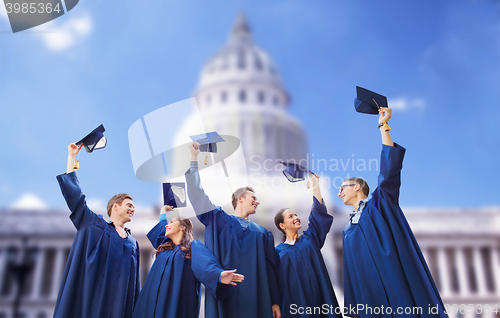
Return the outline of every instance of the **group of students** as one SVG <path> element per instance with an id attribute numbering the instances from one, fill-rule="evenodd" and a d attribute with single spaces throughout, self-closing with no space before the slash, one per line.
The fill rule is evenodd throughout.
<path id="1" fill-rule="evenodd" d="M 383 145 L 378 185 L 370 200 L 368 184 L 361 178 L 348 179 L 343 182 L 338 195 L 345 204 L 355 207 L 343 236 L 344 306 L 339 307 L 321 252 L 334 218 L 328 213 L 320 191 L 318 176 L 311 173 L 313 197 L 308 229 L 299 235 L 302 223 L 293 210 L 286 208 L 279 210 L 274 219 L 276 227 L 283 233 L 283 242 L 275 247 L 273 235 L 263 227 L 249 220 L 249 216 L 255 213 L 259 202 L 253 189 L 249 187 L 237 189 L 232 196 L 234 214 L 230 215 L 212 203 L 202 188 L 198 167 L 199 144 L 195 141 L 190 145 L 191 157 L 190 169 L 185 174 L 189 199 L 200 221 L 205 227 L 205 244 L 193 239 L 193 224 L 189 219 L 177 218 L 167 221 L 166 214 L 172 209 L 169 205 L 162 208 L 159 222 L 147 235 L 154 248 L 156 257 L 141 291 L 139 277 L 139 246 L 124 224 L 132 220 L 135 209 L 131 196 L 124 194 L 115 195 L 109 202 L 107 208 L 110 222 L 95 214 L 88 207 L 80 188 L 73 164 L 79 149 L 74 143 L 68 146 L 68 173 L 57 176 L 62 192 L 71 211 L 70 217 L 77 231 L 65 269 L 53 317 L 198 317 L 200 305 L 200 282 L 205 286 L 205 317 L 245 318 L 282 317 L 446 317 L 443 304 L 418 245 L 398 204 L 401 170 L 405 149 L 393 142 L 386 127 L 391 115 L 390 108 L 381 108 L 379 119 Z M 410 313 L 397 310 L 421 306 L 422 310 Z"/>

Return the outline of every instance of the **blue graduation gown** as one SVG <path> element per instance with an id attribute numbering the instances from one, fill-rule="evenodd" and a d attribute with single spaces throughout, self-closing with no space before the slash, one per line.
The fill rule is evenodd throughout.
<path id="1" fill-rule="evenodd" d="M 229 285 L 221 286 L 221 289 L 226 289 L 225 298 L 221 297 L 216 299 L 212 294 L 206 294 L 206 304 L 205 309 L 206 317 L 249 318 L 261 318 L 272 317 L 272 304 L 279 304 L 279 294 L 276 275 L 276 257 L 274 249 L 274 240 L 272 234 L 263 227 L 250 221 L 248 227 L 244 230 L 237 217 L 227 214 L 219 207 L 213 205 L 201 187 L 198 169 L 193 172 L 187 171 L 186 176 L 188 195 L 199 220 L 205 225 L 205 244 L 212 251 L 220 265 L 225 269 L 237 269 L 237 272 L 245 276 L 245 280 L 236 286 Z"/>
<path id="2" fill-rule="evenodd" d="M 344 291 L 345 295 L 344 308 L 350 312 L 345 312 L 348 316 L 371 317 L 445 317 L 443 303 L 434 282 L 417 242 L 399 205 L 400 176 L 405 149 L 395 143 L 393 147 L 383 145 L 380 164 L 380 174 L 378 180 L 378 186 L 372 194 L 372 198 L 366 203 L 357 224 L 349 223 L 344 230 L 343 237 Z M 362 310 L 357 314 L 350 310 L 358 305 L 373 308 L 391 307 L 392 315 L 386 309 L 383 314 Z M 396 313 L 398 307 L 405 308 L 421 307 L 421 313 L 401 314 Z M 429 307 L 439 307 L 439 314 L 429 314 Z"/>
<path id="3" fill-rule="evenodd" d="M 324 261 L 320 250 L 323 246 L 324 242 L 333 222 L 333 217 L 327 213 L 326 206 L 322 204 L 314 197 L 312 209 L 309 218 L 309 227 L 303 234 L 298 242 L 293 245 L 282 243 L 276 246 L 276 252 L 279 258 L 279 287 L 281 298 L 280 308 L 283 317 L 342 317 L 342 316 Z M 297 313 L 297 307 L 317 307 L 321 309 L 308 315 L 306 309 L 302 315 Z M 339 314 L 335 314 L 335 308 L 337 308 Z M 290 306 L 295 303 L 295 307 Z"/>
<path id="4" fill-rule="evenodd" d="M 198 317 L 200 300 L 200 283 L 195 277 L 191 268 L 192 259 L 186 259 L 184 252 L 180 250 L 180 246 L 178 244 L 174 249 L 161 252 L 157 256 L 148 274 L 134 310 L 134 318 L 161 317 L 179 317 L 194 318 Z M 165 231 L 165 226 L 169 223 L 165 220 L 162 220 L 146 235 L 155 249 L 160 245 L 171 239 L 164 237 Z"/>
<path id="5" fill-rule="evenodd" d="M 53 317 L 65 318 L 70 317 L 105 317 L 120 318 L 132 316 L 133 307 L 139 293 L 140 286 L 139 273 L 139 246 L 133 237 L 129 234 L 127 238 L 120 237 L 111 223 L 107 223 L 101 216 L 94 213 L 87 207 L 85 197 L 82 192 L 75 172 L 56 176 L 64 197 L 71 212 L 70 217 L 77 231 L 65 268 Z"/>
<path id="6" fill-rule="evenodd" d="M 185 259 L 185 253 L 177 246 L 172 250 L 164 251 L 157 255 L 144 284 L 134 310 L 133 318 L 162 317 L 171 317 L 194 318 L 198 317 L 200 305 L 200 280 L 205 284 L 206 290 L 216 295 L 223 285 L 219 281 L 220 274 L 223 270 L 218 263 L 213 255 L 203 243 L 197 240 L 192 242 L 190 259 Z M 169 224 L 167 220 L 162 220 L 146 235 L 155 249 L 170 239 L 165 237 L 165 226 Z"/>

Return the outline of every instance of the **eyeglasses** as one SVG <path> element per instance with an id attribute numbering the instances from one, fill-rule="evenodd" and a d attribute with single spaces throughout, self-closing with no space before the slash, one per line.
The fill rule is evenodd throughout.
<path id="1" fill-rule="evenodd" d="M 344 184 L 346 185 L 341 185 L 339 189 L 339 194 L 343 192 L 344 188 L 348 186 L 354 186 L 357 184 Z"/>

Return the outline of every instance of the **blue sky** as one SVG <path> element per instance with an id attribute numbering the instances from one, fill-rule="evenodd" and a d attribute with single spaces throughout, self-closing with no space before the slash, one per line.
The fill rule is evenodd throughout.
<path id="1" fill-rule="evenodd" d="M 78 173 L 84 191 L 90 199 L 105 201 L 115 193 L 130 192 L 138 205 L 149 206 L 158 203 L 160 186 L 135 179 L 128 147 L 127 132 L 130 125 L 142 116 L 158 108 L 192 96 L 203 64 L 224 45 L 238 12 L 244 12 L 251 26 L 256 44 L 268 52 L 275 62 L 292 99 L 289 111 L 302 122 L 309 138 L 309 152 L 317 158 L 345 160 L 378 158 L 381 148 L 376 116 L 357 114 L 353 106 L 356 84 L 387 95 L 394 110 L 391 122 L 393 140 L 407 148 L 400 201 L 403 206 L 474 207 L 500 205 L 498 180 L 500 176 L 500 133 L 497 128 L 500 116 L 500 2 L 491 0 L 478 1 L 300 1 L 296 0 L 254 1 L 104 1 L 82 0 L 73 10 L 52 22 L 12 35 L 3 7 L 0 19 L 0 207 L 14 206 L 27 194 L 38 198 L 48 207 L 65 207 L 55 176 L 65 171 L 68 144 L 77 140 L 101 123 L 106 127 L 107 147 L 90 155 L 82 153 L 79 159 L 86 170 Z M 364 176 L 373 186 L 379 172 L 330 171 L 326 174 L 333 178 L 348 173 Z"/>

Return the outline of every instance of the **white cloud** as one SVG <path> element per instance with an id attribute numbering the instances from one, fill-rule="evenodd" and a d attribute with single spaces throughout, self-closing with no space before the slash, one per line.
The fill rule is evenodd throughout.
<path id="1" fill-rule="evenodd" d="M 10 208 L 14 209 L 27 210 L 43 210 L 47 209 L 47 205 L 39 198 L 35 195 L 31 193 L 24 193 L 18 200 L 11 204 Z"/>
<path id="2" fill-rule="evenodd" d="M 107 213 L 106 210 L 106 206 L 103 200 L 99 199 L 87 199 L 87 206 L 94 212 L 98 214 L 103 214 Z"/>
<path id="3" fill-rule="evenodd" d="M 89 35 L 92 29 L 92 21 L 90 14 L 86 13 L 82 15 L 73 17 L 58 26 L 57 19 L 48 23 L 48 27 L 53 32 L 41 34 L 42 39 L 49 49 L 55 51 L 62 51 L 67 49 L 76 44 Z"/>
<path id="4" fill-rule="evenodd" d="M 403 111 L 419 109 L 417 110 L 423 110 L 426 106 L 426 102 L 422 99 L 421 98 L 409 99 L 405 97 L 400 98 L 388 100 L 389 107 L 394 110 Z"/>
<path id="5" fill-rule="evenodd" d="M 2 20 L 9 21 L 6 9 L 5 10 L 5 6 L 0 5 L 0 20 Z"/>

